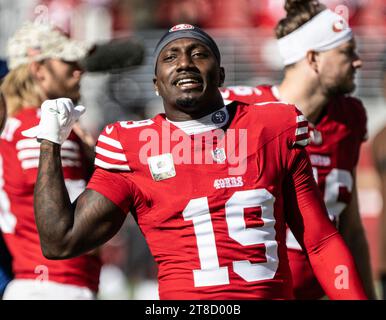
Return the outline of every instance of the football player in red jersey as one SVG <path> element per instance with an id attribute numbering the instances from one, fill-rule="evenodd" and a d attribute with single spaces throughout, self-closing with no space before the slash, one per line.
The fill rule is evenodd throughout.
<path id="1" fill-rule="evenodd" d="M 12 278 L 11 257 L 7 248 L 5 244 L 1 230 L 0 231 L 0 300 L 2 297 L 6 287 Z M 0 92 L 0 135 L 2 131 L 6 120 L 7 112 L 5 100 L 1 91 Z M 2 74 L 1 77 L 2 79 Z"/>
<path id="2" fill-rule="evenodd" d="M 285 244 L 285 227 L 287 222 L 300 243 L 308 253 L 316 275 L 331 299 L 363 299 L 367 298 L 348 249 L 327 215 L 323 200 L 312 176 L 312 169 L 304 147 L 308 143 L 307 123 L 303 115 L 293 106 L 281 103 L 272 103 L 264 107 L 254 108 L 242 103 L 234 103 L 225 107 L 219 89 L 225 76 L 218 47 L 210 36 L 197 27 L 185 24 L 172 27 L 162 38 L 155 48 L 155 89 L 163 100 L 165 112 L 145 121 L 122 121 L 106 126 L 99 137 L 96 149 L 95 171 L 86 189 L 79 197 L 75 206 L 70 203 L 61 172 L 60 145 L 70 131 L 71 126 L 84 111 L 83 107 L 74 105 L 66 98 L 45 101 L 42 106 L 42 116 L 39 125 L 23 133 L 28 136 L 35 136 L 41 141 L 39 170 L 35 193 L 35 215 L 44 255 L 51 259 L 63 259 L 76 256 L 106 242 L 120 229 L 130 210 L 142 231 L 159 267 L 159 291 L 161 299 L 293 299 L 292 286 Z"/>
<path id="3" fill-rule="evenodd" d="M 380 227 L 379 229 L 380 233 L 379 237 L 380 241 L 380 259 L 378 275 L 381 284 L 383 300 L 386 300 L 386 126 L 384 126 L 377 133 L 373 139 L 372 144 L 372 155 L 375 167 L 380 183 L 380 190 L 383 202 L 380 221 Z M 383 51 L 382 58 L 382 65 L 383 95 L 386 100 L 386 50 Z"/>
<path id="4" fill-rule="evenodd" d="M 356 70 L 361 67 L 362 62 L 356 52 L 356 47 L 351 30 L 341 16 L 327 9 L 316 1 L 302 1 L 290 0 L 284 5 L 288 15 L 277 24 L 276 31 L 280 50 L 285 66 L 284 80 L 278 86 L 232 87 L 222 89 L 223 99 L 242 101 L 246 103 L 258 103 L 270 101 L 284 101 L 295 104 L 302 112 L 309 122 L 311 142 L 306 148 L 310 156 L 314 175 L 323 194 L 330 218 L 337 226 L 353 255 L 368 296 L 375 299 L 367 242 L 359 214 L 355 173 L 361 144 L 366 138 L 366 112 L 360 100 L 346 95 L 355 89 L 354 77 Z M 316 299 L 324 296 L 324 291 L 315 277 L 305 251 L 301 247 L 290 231 L 287 238 L 288 253 L 294 284 L 295 297 L 299 299 Z"/>
<path id="5" fill-rule="evenodd" d="M 76 102 L 79 98 L 79 84 L 82 71 L 75 62 L 86 54 L 88 50 L 50 26 L 37 24 L 27 23 L 15 33 L 8 43 L 8 65 L 10 69 L 2 84 L 2 90 L 7 104 L 8 118 L 0 140 L 0 224 L 5 241 L 13 259 L 12 267 L 15 277 L 8 285 L 4 294 L 4 299 L 94 299 L 98 288 L 101 263 L 97 255 L 86 254 L 76 258 L 62 261 L 47 260 L 42 253 L 34 216 L 33 195 L 39 160 L 39 143 L 34 139 L 26 138 L 21 132 L 39 123 L 41 113 L 40 106 L 45 99 L 68 95 Z M 86 145 L 73 131 L 63 144 L 61 158 L 64 180 L 72 201 L 85 188 L 87 179 L 90 175 L 92 161 L 86 157 Z"/>

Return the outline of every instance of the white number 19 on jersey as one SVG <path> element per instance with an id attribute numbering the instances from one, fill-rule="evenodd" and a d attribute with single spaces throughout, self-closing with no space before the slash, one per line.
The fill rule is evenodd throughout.
<path id="1" fill-rule="evenodd" d="M 278 266 L 277 243 L 275 239 L 275 228 L 274 207 L 275 197 L 265 189 L 256 189 L 258 190 L 236 191 L 225 204 L 225 210 L 229 236 L 243 246 L 247 246 L 260 244 L 264 244 L 265 248 L 266 262 L 254 264 L 247 260 L 233 261 L 233 271 L 243 279 L 248 282 L 271 279 L 275 276 Z M 208 197 L 204 197 L 190 200 L 183 212 L 183 216 L 185 220 L 193 222 L 196 239 L 201 269 L 193 270 L 193 274 L 195 287 L 222 285 L 229 284 L 229 278 L 228 267 L 224 266 L 220 267 L 217 251 L 214 232 L 209 210 Z M 262 212 L 261 217 L 263 224 L 262 226 L 253 228 L 247 228 L 244 217 L 244 209 L 260 207 Z"/>

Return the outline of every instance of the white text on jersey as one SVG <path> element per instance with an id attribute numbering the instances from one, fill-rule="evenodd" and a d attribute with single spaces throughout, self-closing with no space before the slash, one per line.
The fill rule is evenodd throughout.
<path id="1" fill-rule="evenodd" d="M 327 167 L 331 165 L 331 158 L 328 156 L 313 154 L 311 154 L 310 157 L 311 162 L 313 166 L 320 166 Z"/>
<path id="2" fill-rule="evenodd" d="M 240 187 L 244 185 L 243 180 L 241 176 L 237 176 L 239 177 L 228 177 L 221 179 L 216 179 L 214 182 L 213 186 L 217 189 L 227 188 Z"/>

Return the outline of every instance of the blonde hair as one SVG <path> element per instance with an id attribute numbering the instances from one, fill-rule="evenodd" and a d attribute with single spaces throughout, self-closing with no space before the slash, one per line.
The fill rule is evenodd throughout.
<path id="1" fill-rule="evenodd" d="M 4 79 L 1 85 L 1 89 L 7 104 L 7 113 L 10 117 L 14 115 L 20 110 L 24 107 L 29 107 L 34 106 L 39 107 L 43 101 L 42 101 L 41 97 L 40 90 L 29 70 L 29 65 L 22 65 L 14 69 L 9 72 Z"/>
<path id="2" fill-rule="evenodd" d="M 291 33 L 304 24 L 310 20 L 320 12 L 325 9 L 325 6 L 320 3 L 316 0 L 286 0 L 285 3 L 284 8 L 287 14 L 285 18 L 281 19 L 277 24 L 275 28 L 276 37 L 279 39 Z"/>

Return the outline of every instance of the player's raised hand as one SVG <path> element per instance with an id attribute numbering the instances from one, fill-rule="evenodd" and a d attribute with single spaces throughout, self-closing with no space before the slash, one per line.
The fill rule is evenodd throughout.
<path id="1" fill-rule="evenodd" d="M 85 107 L 80 105 L 74 106 L 72 100 L 67 98 L 61 98 L 57 99 L 44 101 L 41 107 L 41 117 L 39 125 L 22 132 L 23 135 L 27 137 L 35 137 L 39 140 L 45 139 L 61 145 L 68 137 L 71 131 L 73 125 L 85 111 Z"/>

